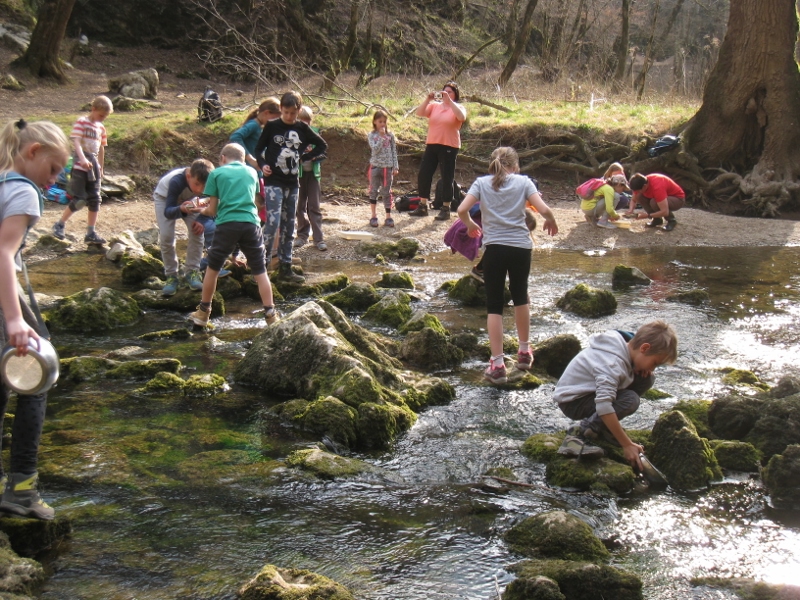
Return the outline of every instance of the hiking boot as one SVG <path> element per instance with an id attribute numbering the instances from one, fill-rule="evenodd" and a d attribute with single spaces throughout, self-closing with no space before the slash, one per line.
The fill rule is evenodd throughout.
<path id="1" fill-rule="evenodd" d="M 450 210 L 446 208 L 442 208 L 439 212 L 434 218 L 436 220 L 445 221 L 451 219 Z"/>
<path id="2" fill-rule="evenodd" d="M 664 231 L 668 232 L 673 230 L 678 222 L 674 219 L 669 219 L 664 227 Z"/>
<path id="3" fill-rule="evenodd" d="M 471 271 L 470 272 L 470 276 L 482 284 L 484 284 L 485 283 L 483 275 L 483 271 L 479 270 L 477 267 L 473 267 Z"/>
<path id="4" fill-rule="evenodd" d="M 52 235 L 60 240 L 65 240 L 65 223 L 58 221 L 53 224 L 52 230 Z"/>
<path id="5" fill-rule="evenodd" d="M 484 379 L 495 385 L 501 385 L 507 383 L 508 379 L 505 364 L 497 367 L 490 365 L 484 372 Z"/>
<path id="6" fill-rule="evenodd" d="M 102 245 L 106 244 L 106 240 L 99 235 L 96 231 L 92 231 L 91 233 L 87 233 L 84 238 L 84 242 L 91 245 Z"/>
<path id="7" fill-rule="evenodd" d="M 323 241 L 321 241 L 317 243 L 316 246 L 319 251 L 327 251 L 328 248 L 326 243 Z"/>
<path id="8" fill-rule="evenodd" d="M 210 306 L 208 310 L 204 310 L 202 306 L 198 305 L 196 311 L 192 313 L 188 316 L 188 320 L 192 322 L 196 325 L 201 327 L 205 327 L 208 325 L 210 314 Z"/>
<path id="9" fill-rule="evenodd" d="M 662 225 L 663 221 L 664 220 L 660 217 L 658 217 L 653 219 L 645 225 L 648 227 L 651 228 L 657 227 Z"/>
<path id="10" fill-rule="evenodd" d="M 302 238 L 298 237 L 294 239 L 293 244 L 292 243 L 293 248 L 299 248 L 303 246 L 307 243 L 307 240 L 306 240 Z"/>
<path id="11" fill-rule="evenodd" d="M 42 500 L 38 492 L 38 473 L 29 474 L 11 473 L 3 492 L 0 504 L 0 511 L 26 517 L 48 520 L 54 520 L 54 510 Z"/>
<path id="12" fill-rule="evenodd" d="M 602 448 L 590 444 L 581 437 L 573 435 L 567 435 L 557 451 L 558 454 L 569 457 L 582 458 L 580 457 L 593 458 L 603 457 L 605 453 Z"/>
<path id="13" fill-rule="evenodd" d="M 201 291 L 203 288 L 203 278 L 199 270 L 193 270 L 187 275 L 186 280 L 190 289 L 194 291 Z"/>
<path id="14" fill-rule="evenodd" d="M 277 277 L 287 282 L 301 284 L 305 282 L 305 277 L 296 273 L 292 269 L 291 263 L 287 263 L 281 262 L 279 266 Z"/>
<path id="15" fill-rule="evenodd" d="M 409 216 L 420 217 L 428 217 L 428 209 L 427 204 L 420 203 L 417 208 L 413 211 L 409 212 Z"/>
<path id="16" fill-rule="evenodd" d="M 264 314 L 267 325 L 270 325 L 278 321 L 279 317 L 277 312 L 274 307 L 273 308 L 264 310 Z"/>
<path id="17" fill-rule="evenodd" d="M 173 296 L 177 291 L 180 285 L 179 279 L 174 275 L 172 276 L 168 276 L 165 284 L 162 290 L 162 296 L 166 297 Z"/>
<path id="18" fill-rule="evenodd" d="M 517 369 L 522 370 L 530 370 L 534 361 L 532 352 L 528 351 L 529 352 L 518 352 L 516 365 Z"/>

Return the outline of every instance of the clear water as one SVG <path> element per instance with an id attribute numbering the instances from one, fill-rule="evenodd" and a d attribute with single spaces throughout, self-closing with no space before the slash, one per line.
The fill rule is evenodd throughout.
<path id="1" fill-rule="evenodd" d="M 46 559 L 53 573 L 40 594 L 47 599 L 234 599 L 237 589 L 267 563 L 311 569 L 344 583 L 361 599 L 495 599 L 512 577 L 505 568 L 520 559 L 507 550 L 501 535 L 518 520 L 544 510 L 560 508 L 582 516 L 604 536 L 617 539 L 614 563 L 641 574 L 647 599 L 732 598 L 729 592 L 689 586 L 688 579 L 700 576 L 744 576 L 775 583 L 800 584 L 800 518 L 772 511 L 758 481 L 732 479 L 694 497 L 665 492 L 618 500 L 551 489 L 545 484 L 543 466 L 527 461 L 517 450 L 529 434 L 562 429 L 570 423 L 551 401 L 552 385 L 525 392 L 500 391 L 478 383 L 483 365 L 476 362 L 443 374 L 459 391 L 453 404 L 423 411 L 417 424 L 388 452 L 361 457 L 384 469 L 385 474 L 343 482 L 318 482 L 280 470 L 261 484 L 184 488 L 172 485 L 113 486 L 88 484 L 79 490 L 49 484 L 44 492 L 59 512 L 75 519 L 73 538 Z M 610 328 L 633 328 L 654 317 L 675 325 L 680 337 L 678 364 L 660 368 L 655 386 L 674 397 L 645 403 L 625 426 L 644 429 L 680 398 L 710 398 L 722 390 L 720 367 L 748 368 L 772 384 L 800 363 L 800 248 L 665 248 L 641 250 L 605 249 L 587 253 L 538 249 L 530 283 L 533 341 L 568 332 L 584 341 L 593 333 Z M 203 436 L 211 429 L 226 429 L 243 437 L 247 449 L 278 460 L 306 440 L 262 439 L 256 428 L 256 397 L 236 386 L 224 399 L 180 410 L 167 406 L 132 406 L 120 398 L 135 385 L 107 382 L 56 389 L 48 407 L 48 428 L 79 412 L 93 438 L 81 446 L 87 468 L 108 469 L 92 448 L 114 447 L 124 421 L 127 432 L 168 429 L 176 436 Z M 219 324 L 214 336 L 237 344 L 229 354 L 211 353 L 202 334 L 187 342 L 139 342 L 136 334 L 181 325 L 181 315 L 151 312 L 138 324 L 106 336 L 63 335 L 55 341 L 77 354 L 99 353 L 134 344 L 146 348 L 145 357 L 175 356 L 196 371 L 228 374 L 260 322 L 249 314 L 254 306 L 242 300 Z M 422 264 L 404 265 L 428 299 L 420 301 L 452 330 L 484 330 L 485 312 L 455 305 L 437 291 L 443 282 L 463 275 L 469 267 L 464 260 L 441 252 Z M 619 263 L 637 266 L 655 281 L 651 286 L 617 293 L 617 315 L 589 321 L 555 309 L 555 300 L 579 281 L 610 289 L 610 271 Z M 31 270 L 35 288 L 62 295 L 92 285 L 119 285 L 118 274 L 98 257 L 97 264 L 42 263 Z M 372 265 L 319 260 L 306 265 L 309 271 L 343 271 L 356 281 L 378 281 L 378 269 Z M 490 467 L 511 467 L 519 480 L 539 485 L 533 488 L 495 489 L 481 477 Z M 665 301 L 668 294 L 697 287 L 708 290 L 711 299 L 707 306 L 695 307 Z M 163 476 L 163 449 L 128 458 Z"/>

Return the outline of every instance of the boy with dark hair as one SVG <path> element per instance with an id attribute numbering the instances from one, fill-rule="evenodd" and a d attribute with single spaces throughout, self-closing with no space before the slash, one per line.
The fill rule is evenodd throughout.
<path id="1" fill-rule="evenodd" d="M 280 105 L 281 117 L 267 122 L 256 147 L 256 158 L 264 176 L 266 211 L 266 221 L 264 227 L 264 241 L 268 249 L 272 248 L 276 232 L 280 227 L 280 239 L 278 248 L 279 266 L 278 276 L 289 282 L 302 283 L 305 279 L 292 271 L 292 252 L 299 185 L 299 168 L 301 163 L 321 158 L 327 149 L 327 143 L 307 124 L 297 119 L 302 103 L 301 95 L 293 91 L 283 94 Z M 309 151 L 305 150 L 310 146 L 314 147 Z"/>
<path id="2" fill-rule="evenodd" d="M 189 315 L 189 320 L 199 326 L 206 327 L 210 316 L 212 301 L 220 271 L 226 259 L 237 245 L 245 256 L 258 287 L 267 324 L 273 323 L 278 319 L 273 303 L 272 289 L 266 270 L 265 250 L 256 202 L 260 202 L 258 176 L 256 171 L 244 164 L 245 150 L 240 144 L 231 143 L 222 148 L 220 159 L 221 166 L 210 173 L 204 191 L 209 198 L 207 206 L 193 210 L 209 217 L 216 217 L 216 229 L 211 247 L 208 254 L 208 264 L 203 282 L 201 301 L 196 311 Z"/>
<path id="3" fill-rule="evenodd" d="M 166 283 L 162 290 L 162 296 L 171 296 L 175 294 L 180 284 L 178 277 L 179 263 L 176 250 L 175 226 L 178 219 L 182 219 L 187 226 L 188 240 L 186 262 L 187 273 L 186 280 L 190 288 L 197 291 L 202 290 L 203 284 L 200 268 L 203 250 L 205 227 L 207 222 L 212 220 L 193 211 L 196 206 L 192 199 L 202 194 L 209 175 L 214 169 L 213 163 L 205 159 L 196 159 L 189 168 L 174 169 L 161 178 L 154 191 L 153 196 L 159 234 L 159 243 L 166 276 Z"/>
<path id="4" fill-rule="evenodd" d="M 101 245 L 106 243 L 105 239 L 98 235 L 95 229 L 101 202 L 101 184 L 103 175 L 105 148 L 107 144 L 107 134 L 103 122 L 113 111 L 113 105 L 107 96 L 98 96 L 92 101 L 89 115 L 80 117 L 73 126 L 70 138 L 73 145 L 73 164 L 69 185 L 67 190 L 70 201 L 59 220 L 53 225 L 52 232 L 55 237 L 63 240 L 65 236 L 65 225 L 73 214 L 85 206 L 87 207 L 87 232 L 83 240 L 88 244 Z"/>
<path id="5" fill-rule="evenodd" d="M 670 231 L 674 229 L 677 223 L 674 213 L 685 205 L 685 192 L 676 182 L 666 175 L 655 173 L 644 175 L 637 173 L 631 177 L 629 185 L 634 194 L 627 214 L 632 214 L 637 202 L 647 211 L 645 215 L 637 215 L 636 219 L 642 216 L 652 219 L 646 227 L 659 227 L 665 218 L 667 222 L 663 231 Z"/>
<path id="6" fill-rule="evenodd" d="M 638 410 L 641 395 L 653 386 L 654 380 L 653 370 L 660 365 L 674 363 L 677 357 L 677 336 L 672 326 L 662 321 L 653 321 L 642 326 L 634 333 L 625 331 L 611 330 L 591 336 L 588 347 L 572 359 L 557 384 L 553 396 L 562 412 L 571 419 L 580 420 L 580 424 L 572 427 L 558 451 L 562 455 L 580 457 L 598 457 L 604 454 L 602 448 L 589 444 L 587 440 L 602 439 L 610 443 L 621 446 L 626 460 L 641 469 L 639 454 L 644 448 L 632 442 L 619 421 Z"/>

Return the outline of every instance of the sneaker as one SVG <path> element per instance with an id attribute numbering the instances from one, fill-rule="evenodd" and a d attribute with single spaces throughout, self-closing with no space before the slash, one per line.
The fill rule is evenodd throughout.
<path id="1" fill-rule="evenodd" d="M 229 276 L 231 273 L 231 271 L 224 268 L 223 268 L 219 271 L 218 276 L 218 278 L 223 278 Z"/>
<path id="2" fill-rule="evenodd" d="M 567 435 L 557 451 L 558 454 L 569 457 L 582 458 L 580 457 L 595 458 L 603 457 L 605 453 L 602 448 L 589 444 L 582 437 L 571 435 Z"/>
<path id="3" fill-rule="evenodd" d="M 372 227 L 378 227 L 379 225 L 379 221 L 377 217 L 372 217 L 369 222 L 369 225 Z"/>
<path id="4" fill-rule="evenodd" d="M 522 370 L 530 370 L 534 361 L 532 351 L 526 352 L 518 352 L 516 365 L 517 369 Z"/>
<path id="5" fill-rule="evenodd" d="M 484 379 L 495 385 L 501 385 L 507 383 L 508 379 L 505 365 L 497 367 L 490 365 L 484 372 Z"/>
<path id="6" fill-rule="evenodd" d="M 275 308 L 267 310 L 265 308 L 264 314 L 267 325 L 270 325 L 278 321 L 278 314 Z"/>
<path id="7" fill-rule="evenodd" d="M 194 291 L 201 291 L 203 288 L 203 278 L 199 271 L 200 270 L 193 270 L 187 275 L 186 280 L 190 289 Z"/>
<path id="8" fill-rule="evenodd" d="M 617 229 L 616 225 L 606 220 L 598 220 L 596 224 L 598 227 L 610 229 Z"/>
<path id="9" fill-rule="evenodd" d="M 293 248 L 299 248 L 303 246 L 307 243 L 307 240 L 298 237 L 294 239 L 293 244 Z"/>
<path id="10" fill-rule="evenodd" d="M 322 241 L 318 243 L 317 242 L 316 246 L 318 250 L 323 251 L 327 251 L 328 248 L 326 243 L 323 241 Z"/>
<path id="11" fill-rule="evenodd" d="M 45 520 L 54 520 L 54 510 L 42 500 L 38 492 L 38 473 L 28 474 L 12 473 L 4 489 L 0 506 L 0 511 L 17 515 Z"/>
<path id="12" fill-rule="evenodd" d="M 482 284 L 486 283 L 485 282 L 483 276 L 483 271 L 479 270 L 477 267 L 473 267 L 471 271 L 470 272 L 470 276 L 472 277 Z"/>
<path id="13" fill-rule="evenodd" d="M 664 220 L 660 217 L 656 218 L 654 218 L 649 222 L 645 225 L 650 228 L 661 226 Z"/>
<path id="14" fill-rule="evenodd" d="M 395 223 L 393 218 L 388 216 L 385 220 L 384 225 L 386 227 L 391 227 L 391 228 L 395 227 Z"/>
<path id="15" fill-rule="evenodd" d="M 175 276 L 168 276 L 165 284 L 162 290 L 162 296 L 168 297 L 174 295 L 177 291 L 180 285 L 179 279 Z"/>
<path id="16" fill-rule="evenodd" d="M 666 225 L 665 225 L 663 229 L 667 232 L 672 231 L 675 227 L 677 223 L 678 222 L 674 219 L 670 219 L 672 220 L 668 220 Z"/>
<path id="17" fill-rule="evenodd" d="M 86 234 L 84 238 L 84 242 L 91 245 L 102 245 L 106 244 L 106 240 L 98 235 L 96 231 Z"/>
<path id="18" fill-rule="evenodd" d="M 53 224 L 52 231 L 53 236 L 60 240 L 65 240 L 65 223 L 58 221 Z"/>
<path id="19" fill-rule="evenodd" d="M 305 282 L 305 277 L 296 273 L 292 269 L 291 263 L 287 263 L 281 262 L 279 266 L 277 277 L 287 282 L 301 284 Z"/>
<path id="20" fill-rule="evenodd" d="M 192 322 L 196 325 L 202 327 L 207 327 L 210 315 L 210 310 L 204 310 L 199 304 L 196 311 L 192 313 L 188 316 L 188 320 Z"/>
<path id="21" fill-rule="evenodd" d="M 445 221 L 450 219 L 451 217 L 450 210 L 446 208 L 442 208 L 439 212 L 434 218 L 436 220 Z"/>
<path id="22" fill-rule="evenodd" d="M 426 204 L 420 203 L 417 208 L 413 211 L 409 212 L 409 216 L 420 217 L 428 217 L 428 208 Z"/>

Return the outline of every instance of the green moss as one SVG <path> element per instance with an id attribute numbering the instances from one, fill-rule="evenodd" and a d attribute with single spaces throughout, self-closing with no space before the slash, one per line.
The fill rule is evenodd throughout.
<path id="1" fill-rule="evenodd" d="M 379 302 L 381 298 L 372 285 L 364 283 L 353 283 L 340 291 L 325 297 L 326 301 L 346 312 L 350 313 L 362 311 Z"/>
<path id="2" fill-rule="evenodd" d="M 77 383 L 98 378 L 104 374 L 109 370 L 114 368 L 120 363 L 105 358 L 86 356 L 60 359 L 60 377 L 62 381 L 69 381 Z"/>
<path id="3" fill-rule="evenodd" d="M 197 397 L 210 396 L 227 391 L 228 386 L 224 378 L 216 374 L 205 374 L 201 375 L 193 375 L 186 380 L 184 387 L 184 395 L 191 397 Z"/>
<path id="4" fill-rule="evenodd" d="M 776 454 L 781 454 L 787 446 L 794 444 L 800 444 L 800 428 L 792 425 L 800 422 L 800 395 L 794 395 L 783 398 L 769 400 L 763 404 L 761 413 L 750 432 L 745 436 L 744 440 L 754 445 L 762 454 L 765 460 Z"/>
<path id="5" fill-rule="evenodd" d="M 386 258 L 397 259 L 410 259 L 414 257 L 418 251 L 420 246 L 419 241 L 413 238 L 403 238 L 397 242 L 368 242 L 360 243 L 357 247 L 357 251 L 368 256 L 375 257 L 381 255 Z"/>
<path id="6" fill-rule="evenodd" d="M 565 436 L 556 434 L 540 433 L 532 435 L 526 439 L 521 448 L 521 453 L 531 460 L 538 462 L 549 462 L 557 457 L 557 451 Z"/>
<path id="7" fill-rule="evenodd" d="M 370 464 L 359 460 L 348 458 L 316 449 L 305 449 L 295 451 L 286 458 L 286 465 L 297 467 L 310 472 L 323 479 L 334 479 L 353 476 L 374 470 Z"/>
<path id="8" fill-rule="evenodd" d="M 260 485 L 267 483 L 275 470 L 281 468 L 282 464 L 276 461 L 267 461 L 260 457 L 257 453 L 240 450 L 214 450 L 205 452 L 200 452 L 181 461 L 176 464 L 177 477 L 189 484 L 198 487 L 204 487 L 240 485 L 248 483 L 256 483 Z"/>
<path id="9" fill-rule="evenodd" d="M 769 385 L 761 381 L 752 371 L 737 369 L 724 369 L 725 374 L 722 379 L 722 382 L 728 385 L 735 386 L 747 386 L 764 391 L 769 391 Z"/>
<path id="10" fill-rule="evenodd" d="M 558 560 L 528 560 L 514 565 L 511 570 L 517 574 L 518 579 L 510 584 L 503 600 L 528 600 L 527 596 L 518 595 L 517 588 L 522 580 L 533 580 L 539 577 L 545 577 L 557 582 L 561 593 L 570 600 L 597 600 L 601 598 L 620 600 L 642 600 L 642 582 L 636 575 L 608 565 L 601 565 L 589 563 Z"/>
<path id="11" fill-rule="evenodd" d="M 48 322 L 56 329 L 81 332 L 85 333 L 103 331 L 130 324 L 138 320 L 141 312 L 138 303 L 133 299 L 109 288 L 102 287 L 98 289 L 88 289 L 64 298 L 51 310 L 46 312 Z"/>
<path id="12" fill-rule="evenodd" d="M 572 360 L 581 350 L 581 344 L 577 337 L 571 334 L 560 334 L 547 339 L 533 346 L 532 350 L 534 357 L 534 364 L 536 368 L 543 369 L 548 374 L 553 377 L 559 378 Z M 516 353 L 517 348 L 513 348 L 511 352 Z"/>
<path id="13" fill-rule="evenodd" d="M 611 292 L 591 287 L 585 284 L 579 284 L 557 301 L 556 306 L 561 309 L 578 315 L 583 317 L 594 318 L 614 314 L 617 308 L 617 300 Z"/>
<path id="14" fill-rule="evenodd" d="M 163 262 L 146 253 L 135 256 L 130 256 L 126 251 L 121 260 L 123 266 L 121 272 L 122 282 L 129 285 L 135 285 L 145 280 L 149 277 L 154 276 L 161 277 L 164 272 L 164 267 Z"/>
<path id="15" fill-rule="evenodd" d="M 648 400 L 659 400 L 671 397 L 672 395 L 668 393 L 662 391 L 655 388 L 649 388 L 642 396 L 642 398 Z"/>
<path id="16" fill-rule="evenodd" d="M 760 398 L 744 397 L 736 395 L 729 395 L 713 399 L 708 411 L 708 424 L 712 431 L 718 436 L 724 439 L 742 439 L 750 432 L 761 415 L 766 413 L 763 409 L 766 400 Z"/>
<path id="17" fill-rule="evenodd" d="M 355 409 L 336 398 L 330 396 L 308 403 L 305 411 L 300 419 L 303 429 L 321 437 L 326 435 L 336 442 L 354 448 L 358 441 L 357 424 L 358 414 Z"/>
<path id="18" fill-rule="evenodd" d="M 174 329 L 151 332 L 143 334 L 137 337 L 137 339 L 148 341 L 153 340 L 174 339 L 183 340 L 191 338 L 193 334 L 186 328 L 181 328 L 179 329 Z"/>
<path id="19" fill-rule="evenodd" d="M 280 279 L 276 279 L 278 285 L 286 298 L 301 297 L 320 297 L 346 288 L 350 282 L 347 275 L 339 273 L 322 280 L 312 283 L 307 282 L 298 286 L 297 284 L 284 284 Z"/>
<path id="20" fill-rule="evenodd" d="M 62 542 L 72 531 L 72 520 L 59 513 L 53 521 L 46 521 L 30 518 L 0 518 L 0 531 L 4 534 L 2 547 L 0 547 L 0 570 L 4 576 L 0 580 L 0 585 L 3 591 L 30 591 L 29 586 L 37 585 L 43 578 L 43 573 L 40 573 L 41 565 L 29 560 L 22 560 L 12 554 L 10 550 L 22 557 L 34 557 Z M 18 568 L 17 574 L 19 579 L 15 582 L 14 571 Z M 32 579 L 26 582 L 27 576 Z M 9 590 L 9 583 L 13 589 Z M 0 591 L 0 598 L 4 597 Z"/>
<path id="21" fill-rule="evenodd" d="M 451 384 L 444 380 L 436 377 L 430 377 L 417 382 L 412 387 L 408 388 L 402 392 L 402 397 L 406 405 L 414 411 L 417 412 L 428 406 L 445 405 L 455 399 L 456 393 L 455 389 Z"/>
<path id="22" fill-rule="evenodd" d="M 381 405 L 370 403 L 363 403 L 358 406 L 358 433 L 360 445 L 365 448 L 383 449 L 388 447 L 398 435 L 408 430 L 416 420 L 416 415 L 408 408 L 389 404 Z"/>
<path id="23" fill-rule="evenodd" d="M 507 531 L 505 538 L 511 550 L 528 557 L 537 558 L 537 557 L 568 560 L 605 561 L 611 555 L 594 533 L 589 525 L 577 517 L 566 512 L 557 510 L 538 514 L 527 518 Z"/>
<path id="24" fill-rule="evenodd" d="M 419 331 L 409 333 L 403 341 L 400 353 L 400 358 L 411 364 L 428 371 L 452 367 L 459 365 L 463 359 L 463 351 L 449 342 L 448 336 L 439 331 L 426 327 Z"/>
<path id="25" fill-rule="evenodd" d="M 159 290 L 142 289 L 132 295 L 132 296 L 141 307 L 163 310 L 170 310 L 185 313 L 193 312 L 196 308 L 198 303 L 198 293 L 186 287 L 181 287 L 174 296 L 164 297 Z M 223 297 L 219 292 L 215 292 L 212 301 L 211 317 L 214 318 L 225 315 L 225 301 Z"/>
<path id="26" fill-rule="evenodd" d="M 329 579 L 306 570 L 291 568 L 285 569 L 270 565 L 265 565 L 256 577 L 242 587 L 238 595 L 241 600 L 354 600 L 354 596 L 344 587 Z"/>
<path id="27" fill-rule="evenodd" d="M 182 367 L 181 363 L 176 359 L 150 359 L 146 360 L 127 361 L 120 364 L 106 373 L 106 378 L 113 379 L 143 379 L 155 377 L 158 373 L 165 372 L 176 374 Z"/>
<path id="28" fill-rule="evenodd" d="M 143 387 L 136 390 L 136 393 L 161 395 L 162 394 L 177 394 L 182 395 L 185 384 L 184 380 L 180 377 L 170 372 L 159 372 L 149 381 Z"/>
<path id="29" fill-rule="evenodd" d="M 604 458 L 593 460 L 578 460 L 557 455 L 546 464 L 546 479 L 550 485 L 567 489 L 575 489 L 583 491 L 593 490 L 601 492 L 611 490 L 618 494 L 626 494 L 632 490 L 635 478 L 632 470 L 628 465 Z"/>
<path id="30" fill-rule="evenodd" d="M 708 419 L 709 410 L 713 402 L 699 399 L 681 400 L 672 408 L 684 414 L 694 426 L 699 436 L 704 438 L 711 439 L 715 437 L 709 426 Z"/>
<path id="31" fill-rule="evenodd" d="M 612 286 L 614 289 L 638 285 L 650 285 L 651 279 L 645 275 L 642 271 L 635 267 L 631 267 L 621 264 L 614 267 L 612 274 Z"/>
<path id="32" fill-rule="evenodd" d="M 750 472 L 758 472 L 760 466 L 761 454 L 753 445 L 746 442 L 721 440 L 711 440 L 709 443 L 714 452 L 718 462 L 722 468 L 735 471 Z"/>
<path id="33" fill-rule="evenodd" d="M 447 292 L 449 298 L 466 306 L 486 306 L 486 295 L 485 286 L 470 276 L 466 275 L 455 282 L 448 282 L 442 286 Z"/>
<path id="34" fill-rule="evenodd" d="M 680 303 L 697 306 L 701 305 L 708 302 L 710 298 L 709 294 L 706 290 L 700 289 L 694 289 L 688 291 L 680 292 L 668 295 L 666 298 L 667 301 Z"/>
<path id="35" fill-rule="evenodd" d="M 384 272 L 380 281 L 375 283 L 375 287 L 382 288 L 389 288 L 414 289 L 415 285 L 411 276 L 411 275 L 405 272 Z"/>
<path id="36" fill-rule="evenodd" d="M 449 333 L 444 327 L 439 319 L 434 315 L 420 310 L 413 312 L 409 320 L 404 323 L 399 329 L 399 333 L 403 334 L 407 334 L 414 331 L 419 331 L 426 327 L 428 327 L 437 332 L 443 335 L 448 335 Z"/>
<path id="37" fill-rule="evenodd" d="M 770 493 L 771 499 L 776 506 L 797 510 L 800 506 L 800 445 L 791 445 L 786 448 L 782 454 L 773 456 L 769 461 L 763 472 L 763 480 Z"/>
<path id="38" fill-rule="evenodd" d="M 364 318 L 377 323 L 394 327 L 398 327 L 410 318 L 412 311 L 410 304 L 410 297 L 406 294 L 402 292 L 385 296 L 377 303 L 371 306 L 365 313 Z"/>

